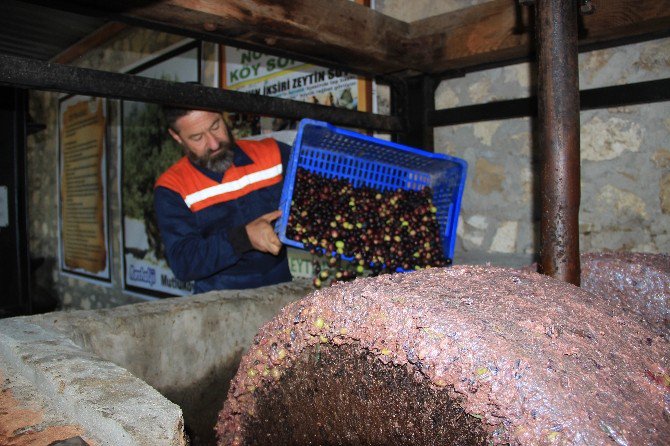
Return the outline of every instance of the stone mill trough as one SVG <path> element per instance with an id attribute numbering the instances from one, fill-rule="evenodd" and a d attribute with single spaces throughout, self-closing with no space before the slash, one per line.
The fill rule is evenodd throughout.
<path id="1" fill-rule="evenodd" d="M 81 426 L 93 445 L 168 445 L 197 444 L 461 444 L 465 445 L 512 444 L 667 444 L 670 439 L 670 364 L 668 299 L 670 295 L 670 263 L 668 255 L 604 255 L 583 256 L 583 285 L 581 289 L 532 272 L 532 268 L 515 269 L 484 266 L 459 266 L 357 280 L 314 292 L 306 281 L 251 290 L 223 292 L 137 304 L 105 310 L 62 312 L 0 320 L 0 368 L 5 377 L 17 377 L 33 389 L 33 397 L 64 420 Z"/>

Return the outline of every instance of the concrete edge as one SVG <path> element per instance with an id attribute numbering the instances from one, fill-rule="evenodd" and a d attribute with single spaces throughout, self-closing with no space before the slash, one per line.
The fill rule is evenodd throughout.
<path id="1" fill-rule="evenodd" d="M 39 390 L 49 401 L 50 409 L 59 411 L 86 430 L 103 445 L 118 446 L 181 446 L 186 444 L 183 429 L 183 415 L 181 409 L 143 381 L 135 377 L 125 369 L 83 350 L 67 337 L 54 331 L 16 319 L 0 320 L 0 359 Z"/>
<path id="2" fill-rule="evenodd" d="M 127 304 L 109 308 L 93 309 L 82 309 L 61 311 L 25 316 L 19 316 L 11 319 L 23 320 L 27 323 L 33 323 L 50 329 L 56 326 L 53 321 L 59 320 L 61 325 L 73 326 L 82 320 L 88 320 L 93 314 L 100 315 L 108 319 L 118 318 L 123 319 L 140 313 L 147 316 L 176 311 L 180 312 L 197 308 L 207 307 L 215 303 L 223 304 L 231 301 L 254 300 L 271 301 L 287 294 L 300 294 L 302 298 L 314 291 L 311 280 L 301 279 L 293 279 L 295 281 L 269 286 L 243 290 L 221 290 L 183 297 L 167 297 L 159 300 Z"/>

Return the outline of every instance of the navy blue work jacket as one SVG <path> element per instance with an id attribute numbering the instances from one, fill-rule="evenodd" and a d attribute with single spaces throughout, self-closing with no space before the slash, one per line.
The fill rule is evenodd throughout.
<path id="1" fill-rule="evenodd" d="M 175 276 L 182 281 L 195 281 L 194 293 L 200 293 L 212 290 L 254 288 L 292 280 L 284 247 L 278 256 L 254 250 L 251 246 L 244 226 L 262 215 L 278 209 L 283 183 L 283 176 L 280 182 L 248 193 L 238 198 L 208 206 L 195 211 L 191 209 L 180 193 L 158 184 L 154 192 L 154 203 L 159 230 L 164 244 L 167 261 Z M 233 164 L 240 167 L 250 165 L 254 162 L 237 144 L 234 148 Z M 281 157 L 282 173 L 286 171 L 291 146 L 277 141 Z M 218 183 L 222 182 L 223 176 L 192 164 L 201 174 Z"/>

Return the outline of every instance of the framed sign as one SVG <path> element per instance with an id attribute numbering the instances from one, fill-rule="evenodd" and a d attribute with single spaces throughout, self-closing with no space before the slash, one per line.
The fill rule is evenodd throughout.
<path id="1" fill-rule="evenodd" d="M 122 152 L 120 158 L 120 190 L 122 217 L 122 243 L 124 288 L 130 291 L 157 297 L 192 294 L 192 282 L 184 282 L 176 279 L 165 259 L 162 243 L 156 222 L 153 201 L 153 187 L 157 177 L 182 156 L 182 150 L 168 134 L 166 121 L 163 115 L 161 105 L 141 102 L 123 101 L 121 109 L 121 123 L 120 127 Z M 147 62 L 126 71 L 132 74 L 179 82 L 200 82 L 201 47 L 199 42 L 192 41 L 171 49 Z"/>
<path id="2" fill-rule="evenodd" d="M 105 99 L 82 96 L 68 96 L 59 101 L 59 249 L 61 271 L 96 280 L 107 282 L 111 282 L 107 200 L 106 155 L 106 103 Z"/>
<path id="3" fill-rule="evenodd" d="M 321 67 L 295 60 L 291 58 L 267 55 L 259 52 L 222 45 L 220 59 L 221 74 L 221 88 L 263 95 L 367 112 L 372 111 L 372 81 L 340 70 Z M 296 121 L 272 117 L 266 117 L 244 113 L 229 113 L 227 117 L 235 138 L 240 138 L 296 128 Z M 360 4 L 369 6 L 367 0 L 354 0 Z"/>

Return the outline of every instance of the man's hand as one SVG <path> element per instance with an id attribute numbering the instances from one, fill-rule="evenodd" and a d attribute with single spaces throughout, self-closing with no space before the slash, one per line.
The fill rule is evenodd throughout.
<path id="1" fill-rule="evenodd" d="M 280 209 L 261 216 L 247 224 L 245 228 L 247 232 L 250 241 L 254 249 L 263 252 L 267 252 L 276 255 L 280 252 L 282 245 L 277 235 L 275 234 L 272 222 L 281 216 L 282 212 Z"/>

